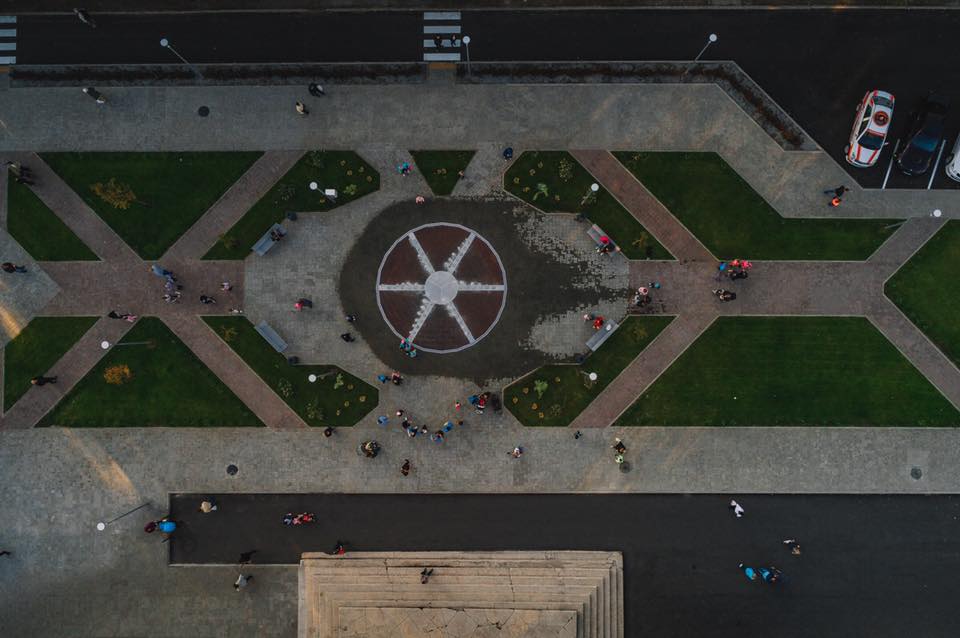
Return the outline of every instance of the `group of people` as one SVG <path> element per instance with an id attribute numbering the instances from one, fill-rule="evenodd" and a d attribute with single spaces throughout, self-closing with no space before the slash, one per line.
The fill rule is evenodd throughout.
<path id="1" fill-rule="evenodd" d="M 644 286 L 639 287 L 635 293 L 633 302 L 636 307 L 643 307 L 652 302 L 651 290 L 658 290 L 661 288 L 661 284 L 657 281 L 653 281 Z"/>
<path id="2" fill-rule="evenodd" d="M 753 581 L 759 580 L 771 584 L 775 584 L 783 580 L 783 574 L 777 567 L 771 566 L 755 568 L 741 563 L 737 567 L 743 571 L 748 580 Z M 782 540 L 783 544 L 789 548 L 792 555 L 797 556 L 801 555 L 801 549 L 797 540 L 793 538 Z M 736 518 L 742 518 L 745 513 L 744 508 L 735 500 L 731 500 L 728 507 L 732 511 Z"/>
<path id="3" fill-rule="evenodd" d="M 6 161 L 6 165 L 7 169 L 17 183 L 32 185 L 34 184 L 32 171 L 21 163 L 16 161 Z"/>
<path id="4" fill-rule="evenodd" d="M 418 355 L 417 349 L 411 341 L 406 338 L 402 338 L 400 342 L 399 347 L 408 357 L 412 358 L 416 358 Z"/>
<path id="5" fill-rule="evenodd" d="M 295 515 L 290 511 L 283 516 L 282 521 L 283 525 L 301 525 L 315 522 L 315 517 L 314 513 L 304 512 Z"/>

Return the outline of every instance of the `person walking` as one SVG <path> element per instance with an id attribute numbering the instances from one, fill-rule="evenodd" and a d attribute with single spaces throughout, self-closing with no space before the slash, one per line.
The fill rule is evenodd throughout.
<path id="1" fill-rule="evenodd" d="M 386 426 L 389 420 L 387 416 L 383 415 L 377 417 L 377 423 L 382 427 Z"/>
<path id="2" fill-rule="evenodd" d="M 246 588 L 254 577 L 253 575 L 240 573 L 237 580 L 234 584 L 235 590 L 239 592 L 242 589 Z"/>
<path id="3" fill-rule="evenodd" d="M 782 541 L 784 545 L 789 547 L 792 555 L 800 555 L 801 551 L 800 546 L 796 539 L 786 539 Z"/>
<path id="4" fill-rule="evenodd" d="M 96 23 L 86 10 L 82 8 L 74 8 L 73 11 L 76 16 L 80 21 L 82 23 L 90 27 L 95 29 L 98 25 Z"/>
<path id="5" fill-rule="evenodd" d="M 218 506 L 212 498 L 206 498 L 201 501 L 198 511 L 202 513 L 207 514 L 212 512 L 218 510 Z"/>
<path id="6" fill-rule="evenodd" d="M 824 194 L 833 194 L 837 197 L 842 197 L 849 189 L 845 185 L 841 185 L 833 189 L 824 190 Z"/>
<path id="7" fill-rule="evenodd" d="M 1 551 L 0 552 L 0 557 L 5 556 L 11 556 L 12 554 L 13 553 L 7 550 L 3 550 Z"/>
<path id="8" fill-rule="evenodd" d="M 233 286 L 228 281 L 224 281 L 221 285 L 221 291 L 227 292 L 231 291 Z"/>
<path id="9" fill-rule="evenodd" d="M 833 208 L 839 207 L 842 202 L 842 200 L 840 196 L 835 195 L 830 201 L 829 204 L 830 207 Z"/>
<path id="10" fill-rule="evenodd" d="M 346 314 L 345 316 L 345 320 L 349 323 L 355 323 L 357 320 L 357 316 L 354 314 Z"/>
<path id="11" fill-rule="evenodd" d="M 742 570 L 747 578 L 752 581 L 756 580 L 758 575 L 756 570 L 752 567 L 746 566 L 742 563 L 738 564 L 738 568 Z"/>
<path id="12" fill-rule="evenodd" d="M 310 83 L 308 86 L 308 92 L 313 96 L 319 98 L 325 96 L 325 92 L 322 86 L 316 83 Z"/>
<path id="13" fill-rule="evenodd" d="M 199 298 L 200 303 L 206 305 L 213 304 L 217 304 L 216 300 L 212 297 L 208 296 L 202 293 Z"/>
<path id="14" fill-rule="evenodd" d="M 405 459 L 401 465 L 400 470 L 401 474 L 405 477 L 409 475 L 411 467 L 411 463 L 410 463 L 409 459 Z"/>
<path id="15" fill-rule="evenodd" d="M 734 513 L 737 518 L 743 517 L 745 511 L 736 500 L 731 500 L 729 505 L 729 509 Z"/>
<path id="16" fill-rule="evenodd" d="M 309 112 L 303 103 L 298 100 L 295 104 L 295 108 L 297 113 L 302 116 L 306 116 Z"/>
<path id="17" fill-rule="evenodd" d="M 428 584 L 429 578 L 433 573 L 434 569 L 429 567 L 429 569 L 425 567 L 420 574 L 421 579 L 420 580 L 421 584 Z"/>
<path id="18" fill-rule="evenodd" d="M 433 40 L 435 48 L 439 49 L 443 47 L 443 39 L 441 35 L 439 34 L 435 34 L 433 38 Z"/>
<path id="19" fill-rule="evenodd" d="M 41 375 L 31 378 L 31 384 L 37 386 L 42 386 L 48 383 L 56 384 L 58 377 L 56 376 L 46 376 Z"/>
<path id="20" fill-rule="evenodd" d="M 27 273 L 27 268 L 21 265 L 17 265 L 11 262 L 3 262 L 0 267 L 4 272 L 11 273 Z"/>
<path id="21" fill-rule="evenodd" d="M 101 105 L 106 103 L 107 100 L 103 94 L 93 87 L 85 87 L 81 91 L 96 101 L 96 103 Z"/>
<path id="22" fill-rule="evenodd" d="M 444 442 L 444 435 L 443 431 L 439 430 L 432 435 L 431 440 L 438 444 Z"/>
<path id="23" fill-rule="evenodd" d="M 295 311 L 300 311 L 305 308 L 309 309 L 313 309 L 313 304 L 311 300 L 304 298 L 299 298 L 294 305 Z"/>
<path id="24" fill-rule="evenodd" d="M 240 553 L 238 563 L 240 565 L 251 564 L 253 555 L 259 551 L 255 549 L 256 550 L 252 550 Z"/>
<path id="25" fill-rule="evenodd" d="M 518 446 L 517 446 L 509 453 L 513 458 L 518 459 L 522 456 L 524 452 L 522 447 Z"/>
<path id="26" fill-rule="evenodd" d="M 169 280 L 176 281 L 176 279 L 173 272 L 166 269 L 159 264 L 153 264 L 151 267 L 151 272 L 158 277 L 165 278 Z"/>
<path id="27" fill-rule="evenodd" d="M 345 554 L 345 543 L 339 539 L 335 541 L 335 544 L 331 552 L 331 554 L 337 555 L 341 555 Z"/>
<path id="28" fill-rule="evenodd" d="M 355 339 L 350 332 L 345 332 L 340 335 L 340 338 L 344 341 L 348 343 L 356 341 L 355 340 Z"/>

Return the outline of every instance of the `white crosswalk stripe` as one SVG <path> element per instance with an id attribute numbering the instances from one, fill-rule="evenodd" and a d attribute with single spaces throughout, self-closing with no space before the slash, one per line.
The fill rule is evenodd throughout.
<path id="1" fill-rule="evenodd" d="M 0 16 L 0 48 L 0 65 L 12 65 L 16 63 L 15 51 L 16 51 L 17 20 L 16 16 Z"/>
<path id="2" fill-rule="evenodd" d="M 462 60 L 459 50 L 462 42 L 460 37 L 461 29 L 460 21 L 461 17 L 460 11 L 432 11 L 423 13 L 424 24 L 423 29 L 423 34 L 431 37 L 422 39 L 423 51 L 423 60 L 430 62 L 442 61 L 447 62 L 456 62 Z M 439 47 L 436 40 L 439 35 Z"/>

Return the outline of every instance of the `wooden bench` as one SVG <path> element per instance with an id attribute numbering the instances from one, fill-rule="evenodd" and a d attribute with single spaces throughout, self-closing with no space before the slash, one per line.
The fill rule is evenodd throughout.
<path id="1" fill-rule="evenodd" d="M 283 353 L 288 348 L 288 344 L 281 338 L 277 332 L 264 321 L 262 321 L 255 326 L 255 330 L 279 353 Z"/>
<path id="2" fill-rule="evenodd" d="M 596 330 L 595 332 L 587 342 L 588 348 L 592 351 L 596 351 L 613 333 L 617 329 L 618 325 L 615 321 L 609 320 L 602 326 L 600 330 Z"/>
<path id="3" fill-rule="evenodd" d="M 252 250 L 259 256 L 264 256 L 277 242 L 270 236 L 275 230 L 283 235 L 286 234 L 281 225 L 276 223 L 252 246 Z"/>

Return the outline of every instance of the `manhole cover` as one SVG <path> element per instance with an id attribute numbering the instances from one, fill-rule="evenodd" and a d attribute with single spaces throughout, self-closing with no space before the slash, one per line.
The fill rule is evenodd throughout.
<path id="1" fill-rule="evenodd" d="M 397 239 L 384 256 L 378 272 L 376 291 L 378 305 L 386 322 L 398 337 L 409 340 L 419 350 L 436 353 L 456 352 L 474 345 L 490 332 L 501 316 L 506 300 L 506 276 L 501 260 L 489 242 L 469 228 L 453 223 L 434 223 L 415 228 Z"/>
<path id="2" fill-rule="evenodd" d="M 199 116 L 203 117 L 207 117 L 209 115 L 210 111 L 209 107 L 205 106 L 201 106 L 200 108 L 199 106 L 198 112 Z"/>
<path id="3" fill-rule="evenodd" d="M 922 478 L 922 472 L 921 468 L 917 467 L 913 467 L 910 472 L 910 474 L 913 479 L 918 480 Z"/>
<path id="4" fill-rule="evenodd" d="M 226 471 L 228 475 L 232 476 L 236 475 L 239 471 L 239 470 L 238 466 L 234 464 L 231 464 L 227 466 Z"/>

